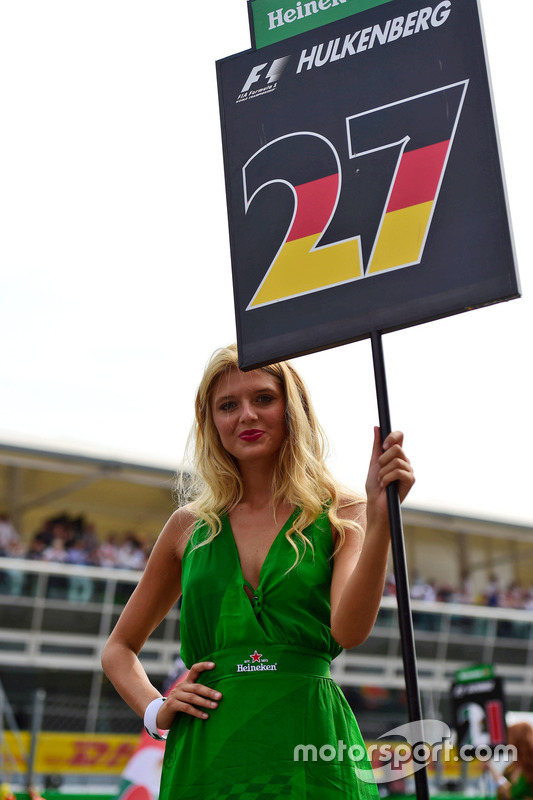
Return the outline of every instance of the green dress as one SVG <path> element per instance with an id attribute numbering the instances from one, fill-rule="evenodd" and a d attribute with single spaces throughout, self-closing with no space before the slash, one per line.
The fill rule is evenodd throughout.
<path id="1" fill-rule="evenodd" d="M 503 775 L 508 779 L 510 784 L 509 795 L 512 800 L 533 800 L 533 785 L 528 781 L 522 772 L 513 782 L 512 777 L 514 771 L 515 765 L 512 764 L 504 770 Z"/>
<path id="2" fill-rule="evenodd" d="M 181 656 L 189 669 L 194 662 L 212 660 L 217 667 L 201 674 L 200 680 L 222 692 L 223 698 L 205 721 L 183 713 L 177 716 L 168 736 L 162 773 L 160 800 L 263 800 L 285 797 L 295 800 L 330 800 L 342 798 L 376 800 L 378 795 L 357 723 L 343 693 L 329 675 L 330 661 L 342 651 L 330 633 L 330 589 L 333 547 L 331 529 L 326 512 L 305 531 L 314 548 L 308 547 L 300 563 L 291 570 L 296 554 L 285 535 L 298 511 L 294 512 L 275 539 L 262 567 L 258 588 L 253 588 L 244 580 L 236 545 L 228 518 L 224 516 L 221 533 L 208 545 L 195 547 L 206 535 L 205 525 L 198 525 L 185 550 L 182 569 Z M 253 591 L 252 601 L 244 586 Z"/>

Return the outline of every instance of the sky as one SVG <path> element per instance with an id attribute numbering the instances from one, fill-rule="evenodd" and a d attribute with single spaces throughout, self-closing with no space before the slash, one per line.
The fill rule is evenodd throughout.
<path id="1" fill-rule="evenodd" d="M 236 339 L 215 65 L 215 60 L 247 49 L 250 45 L 246 0 L 188 3 L 164 0 L 2 0 L 0 7 L 0 442 L 102 455 L 176 468 L 181 462 L 192 417 L 195 390 L 211 352 Z M 531 158 L 526 106 L 533 4 L 480 0 L 523 298 L 386 335 L 383 340 L 393 427 L 405 431 L 405 445 L 418 479 L 407 502 L 411 507 L 533 525 L 532 481 L 533 471 L 531 348 L 533 341 L 531 258 Z M 377 413 L 370 343 L 365 341 L 294 359 L 307 384 L 330 443 L 329 465 L 343 484 L 363 489 Z"/>

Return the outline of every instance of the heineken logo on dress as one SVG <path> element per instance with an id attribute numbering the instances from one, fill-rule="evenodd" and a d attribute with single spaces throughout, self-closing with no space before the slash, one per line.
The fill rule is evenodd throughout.
<path id="1" fill-rule="evenodd" d="M 238 663 L 236 671 L 239 673 L 242 672 L 271 671 L 277 671 L 277 662 L 270 664 L 268 658 L 264 658 L 262 653 L 258 653 L 257 649 L 255 649 L 254 653 L 249 656 L 249 658 L 244 659 L 242 663 Z"/>
<path id="2" fill-rule="evenodd" d="M 302 0 L 283 2 L 279 0 L 251 0 L 251 19 L 253 27 L 253 36 L 256 48 L 260 48 L 273 43 L 345 18 L 354 14 L 385 4 L 392 0 L 313 0 L 306 2 Z"/>

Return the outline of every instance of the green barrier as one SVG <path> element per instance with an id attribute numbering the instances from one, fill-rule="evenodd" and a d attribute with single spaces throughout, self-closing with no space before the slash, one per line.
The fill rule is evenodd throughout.
<path id="1" fill-rule="evenodd" d="M 46 790 L 39 794 L 45 800 L 113 800 L 117 795 L 103 794 L 90 794 L 72 793 L 72 794 Z M 29 794 L 22 792 L 16 792 L 16 800 L 33 800 Z"/>
<path id="2" fill-rule="evenodd" d="M 113 800 L 117 795 L 101 794 L 79 794 L 77 793 L 71 794 L 54 791 L 44 791 L 41 796 L 47 800 Z M 493 796 L 477 796 L 474 798 L 458 793 L 443 793 L 432 795 L 431 800 L 494 800 Z M 416 795 L 392 794 L 387 796 L 382 800 L 417 800 Z M 30 794 L 17 792 L 16 796 L 17 800 L 31 800 Z"/>

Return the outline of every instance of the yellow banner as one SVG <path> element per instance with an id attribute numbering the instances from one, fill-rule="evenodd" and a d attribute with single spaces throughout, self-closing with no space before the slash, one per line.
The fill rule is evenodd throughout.
<path id="1" fill-rule="evenodd" d="M 139 741 L 139 735 L 85 734 L 43 732 L 39 736 L 34 771 L 43 774 L 57 773 L 61 774 L 90 773 L 105 775 L 116 775 L 121 773 L 135 750 Z M 24 731 L 19 738 L 6 731 L 1 754 L 6 770 L 24 774 L 27 770 L 27 758 L 30 748 L 30 734 Z"/>
<path id="2" fill-rule="evenodd" d="M 39 774 L 81 774 L 120 775 L 139 744 L 141 735 L 92 734 L 58 733 L 44 732 L 39 735 L 34 771 Z M 30 734 L 24 731 L 19 738 L 9 732 L 5 733 L 0 754 L 6 774 L 13 773 L 25 774 L 28 768 L 27 759 L 30 748 Z M 447 779 L 458 778 L 461 773 L 461 761 L 457 750 L 453 748 L 441 762 L 443 773 Z M 383 766 L 379 759 L 379 750 L 385 743 L 381 740 L 377 742 L 367 742 L 372 764 L 379 781 L 380 770 Z M 468 765 L 469 775 L 480 775 L 482 764 L 475 759 Z M 434 776 L 436 768 L 436 760 L 430 757 L 427 764 L 429 774 Z M 405 772 L 410 774 L 409 763 L 410 759 L 407 754 L 402 760 L 401 768 L 405 760 Z M 400 745 L 397 742 L 392 744 L 391 751 Z M 398 778 L 402 777 L 403 767 L 398 771 Z"/>

